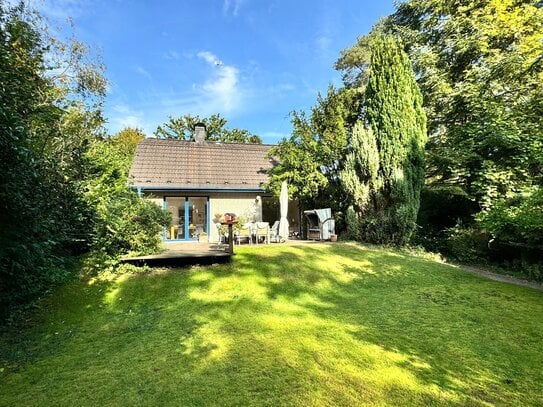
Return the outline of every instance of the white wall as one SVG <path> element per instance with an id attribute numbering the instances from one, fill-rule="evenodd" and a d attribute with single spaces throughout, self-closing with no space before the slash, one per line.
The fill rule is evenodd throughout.
<path id="1" fill-rule="evenodd" d="M 209 193 L 210 201 L 211 228 L 210 241 L 214 242 L 218 241 L 219 236 L 218 231 L 214 224 L 215 215 L 219 214 L 223 215 L 226 213 L 235 213 L 240 218 L 247 222 L 260 221 L 262 220 L 262 201 L 255 199 L 261 194 L 255 193 Z"/>

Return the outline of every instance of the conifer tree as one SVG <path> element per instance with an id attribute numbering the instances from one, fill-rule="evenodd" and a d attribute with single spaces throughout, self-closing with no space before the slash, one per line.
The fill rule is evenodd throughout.
<path id="1" fill-rule="evenodd" d="M 371 196 L 374 191 L 379 188 L 379 154 L 375 137 L 371 129 L 367 128 L 359 121 L 354 126 L 351 137 L 349 151 L 346 156 L 343 170 L 341 174 L 341 180 L 343 188 L 351 198 L 351 203 L 356 213 L 360 214 L 367 211 Z"/>
<path id="2" fill-rule="evenodd" d="M 415 79 L 409 59 L 399 43 L 392 36 L 383 36 L 375 39 L 373 44 L 369 78 L 365 96 L 365 118 L 367 125 L 358 124 L 353 130 L 350 146 L 350 152 L 345 159 L 345 169 L 342 174 L 342 181 L 361 217 L 361 235 L 363 240 L 379 243 L 406 244 L 414 229 L 420 202 L 420 194 L 424 181 L 424 147 L 426 140 L 426 117 L 422 107 L 422 96 Z"/>

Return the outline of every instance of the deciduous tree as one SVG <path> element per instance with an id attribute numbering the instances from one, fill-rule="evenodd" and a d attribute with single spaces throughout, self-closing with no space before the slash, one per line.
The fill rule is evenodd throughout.
<path id="1" fill-rule="evenodd" d="M 389 32 L 401 37 L 412 60 L 425 102 L 430 137 L 427 148 L 428 178 L 429 184 L 459 186 L 484 209 L 490 207 L 495 200 L 510 196 L 543 182 L 543 163 L 541 153 L 543 146 L 543 41 L 543 11 L 538 0 L 410 0 L 398 4 L 397 11 L 375 27 L 370 35 L 361 37 L 353 47 L 344 51 L 336 66 L 343 71 L 347 86 L 364 86 L 367 82 L 368 51 L 373 37 L 381 32 Z"/>
<path id="2" fill-rule="evenodd" d="M 291 137 L 283 140 L 271 150 L 270 156 L 277 159 L 278 163 L 271 171 L 271 177 L 268 188 L 277 192 L 283 180 L 287 180 L 292 193 L 294 197 L 308 203 L 317 201 L 337 209 L 343 204 L 343 194 L 339 184 L 338 174 L 342 167 L 342 161 L 347 147 L 347 133 L 359 116 L 360 108 L 360 95 L 357 89 L 336 89 L 330 85 L 325 96 L 319 95 L 316 103 L 308 116 L 303 112 L 292 112 L 291 116 L 293 128 Z"/>
<path id="3" fill-rule="evenodd" d="M 83 182 L 86 172 L 85 154 L 90 143 L 101 131 L 101 100 L 105 91 L 105 81 L 101 73 L 101 65 L 88 59 L 87 50 L 78 41 L 63 42 L 48 35 L 46 26 L 40 16 L 21 3 L 12 6 L 0 1 L 0 165 L 2 169 L 0 176 L 0 314 L 9 311 L 11 306 L 27 301 L 67 275 L 65 263 L 70 253 L 84 246 L 87 227 L 90 222 L 91 211 L 83 198 Z"/>
<path id="4" fill-rule="evenodd" d="M 214 114 L 208 118 L 190 115 L 186 115 L 176 118 L 170 117 L 168 122 L 163 125 L 158 127 L 154 134 L 158 138 L 176 139 L 185 140 L 194 140 L 195 124 L 202 123 L 206 125 L 206 140 L 229 143 L 250 143 L 261 144 L 262 142 L 259 136 L 252 134 L 247 129 L 230 129 L 226 128 L 227 120 L 218 114 Z"/>

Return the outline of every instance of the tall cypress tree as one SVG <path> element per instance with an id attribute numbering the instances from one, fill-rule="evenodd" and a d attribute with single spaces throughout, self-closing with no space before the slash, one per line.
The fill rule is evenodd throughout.
<path id="1" fill-rule="evenodd" d="M 368 85 L 365 94 L 365 118 L 369 130 L 356 129 L 353 133 L 351 145 L 351 152 L 346 161 L 346 181 L 352 185 L 350 189 L 359 191 L 352 196 L 361 216 L 361 235 L 363 240 L 378 243 L 406 244 L 414 229 L 420 202 L 420 194 L 424 181 L 424 147 L 426 140 L 426 118 L 422 105 L 423 101 L 408 57 L 398 42 L 392 36 L 383 36 L 375 39 L 373 45 Z M 374 146 L 368 137 L 374 137 L 379 158 L 368 159 L 361 156 L 374 149 L 361 148 Z M 356 197 L 369 186 L 369 195 L 364 205 L 357 205 Z M 353 167 L 358 177 L 353 180 Z M 376 159 L 378 162 L 378 168 L 375 174 Z M 357 182 L 361 185 L 362 189 L 356 187 Z"/>

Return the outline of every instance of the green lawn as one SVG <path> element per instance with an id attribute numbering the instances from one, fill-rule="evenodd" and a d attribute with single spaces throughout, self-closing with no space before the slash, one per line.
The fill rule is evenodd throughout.
<path id="1" fill-rule="evenodd" d="M 125 275 L 112 280 L 76 281 L 55 292 L 36 315 L 31 328 L 5 333 L 0 337 L 0 406 L 38 405 L 71 406 L 122 405 L 271 405 L 329 406 L 382 405 L 543 405 L 543 293 L 474 276 L 452 267 L 409 255 L 346 244 L 320 244 L 301 246 L 272 245 L 240 248 L 232 264 L 185 270 L 159 270 L 151 274 Z"/>

